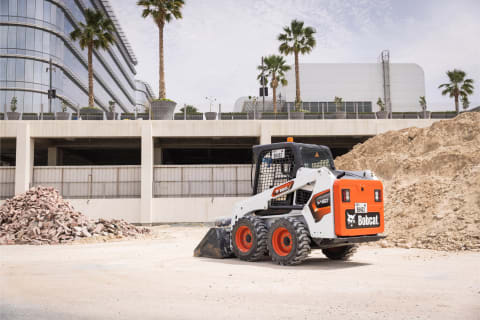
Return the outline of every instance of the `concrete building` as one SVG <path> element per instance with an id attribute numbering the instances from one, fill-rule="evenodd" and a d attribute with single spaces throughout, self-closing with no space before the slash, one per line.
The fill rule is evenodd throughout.
<path id="1" fill-rule="evenodd" d="M 431 125 L 436 119 L 384 119 L 340 120 L 291 120 L 169 121 L 52 121 L 0 121 L 0 200 L 25 191 L 31 186 L 42 185 L 53 186 L 79 210 L 91 217 L 120 218 L 136 223 L 198 222 L 211 221 L 217 217 L 229 215 L 233 204 L 240 199 L 251 194 L 251 149 L 253 145 L 284 141 L 289 136 L 293 136 L 295 141 L 327 145 L 336 150 L 348 150 L 354 145 L 380 133 L 413 126 L 424 127 Z"/>
<path id="2" fill-rule="evenodd" d="M 54 112 L 61 111 L 61 102 L 65 101 L 73 112 L 74 108 L 88 106 L 87 50 L 81 50 L 78 43 L 71 40 L 69 35 L 81 22 L 85 22 L 84 9 L 90 8 L 102 11 L 115 23 L 115 43 L 107 50 L 94 50 L 93 58 L 94 72 L 94 89 L 96 106 L 104 110 L 108 109 L 108 102 L 112 100 L 117 103 L 117 110 L 121 109 L 125 112 L 133 112 L 136 105 L 143 105 L 152 100 L 153 94 L 149 87 L 142 82 L 136 82 L 135 77 L 137 60 L 107 0 L 0 0 L 0 112 L 8 111 L 13 97 L 17 98 L 17 111 L 23 113 L 39 113 L 43 104 L 43 112 Z M 47 70 L 51 58 L 55 69 L 52 75 L 53 86 L 59 98 L 53 100 L 52 110 L 48 109 L 47 92 L 49 88 L 49 74 Z"/>
<path id="3" fill-rule="evenodd" d="M 386 109 L 395 112 L 419 112 L 421 109 L 418 102 L 420 96 L 425 96 L 425 79 L 423 70 L 419 65 L 410 63 L 389 63 L 388 52 L 383 52 L 379 63 L 300 63 L 300 82 L 301 96 L 303 103 L 303 109 L 313 112 L 326 112 L 336 112 L 336 107 L 334 101 L 335 96 L 341 97 L 345 103 L 346 112 L 364 112 L 373 112 L 378 111 L 377 101 L 379 97 L 386 105 Z M 283 103 L 280 104 L 279 111 L 285 111 L 288 105 L 292 111 L 294 106 L 296 88 L 295 83 L 295 71 L 293 66 L 286 74 L 287 86 L 278 88 L 277 94 Z M 249 98 L 243 97 L 236 101 L 234 108 L 235 112 L 247 111 L 251 103 L 245 103 Z M 271 97 L 268 97 L 265 111 L 272 111 Z M 261 99 L 257 105 L 261 109 Z"/>

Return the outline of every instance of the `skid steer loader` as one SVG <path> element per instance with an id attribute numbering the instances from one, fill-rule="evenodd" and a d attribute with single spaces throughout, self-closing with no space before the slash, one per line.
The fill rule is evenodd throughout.
<path id="1" fill-rule="evenodd" d="M 384 231 L 383 185 L 371 171 L 346 171 L 336 170 L 330 148 L 323 146 L 290 142 L 253 146 L 254 162 L 253 196 L 235 204 L 231 217 L 218 219 L 215 223 L 216 227 L 210 229 L 194 251 L 195 257 L 225 258 L 235 256 L 244 261 L 259 261 L 269 254 L 273 262 L 283 265 L 296 265 L 306 259 L 312 249 L 321 249 L 328 258 L 336 260 L 346 260 L 354 253 L 359 243 L 375 241 L 385 237 L 380 234 Z"/>

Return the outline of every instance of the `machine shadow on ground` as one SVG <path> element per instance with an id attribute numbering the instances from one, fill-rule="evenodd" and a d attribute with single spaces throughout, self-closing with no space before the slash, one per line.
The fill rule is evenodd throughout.
<path id="1" fill-rule="evenodd" d="M 249 262 L 240 260 L 235 258 L 219 259 L 214 259 L 199 257 L 201 258 L 195 258 L 202 262 L 206 262 L 223 264 L 228 265 L 243 265 L 255 267 L 259 267 L 273 269 L 287 269 L 292 268 L 304 270 L 331 270 L 346 269 L 362 267 L 371 265 L 371 263 L 360 262 L 350 261 L 334 261 L 327 258 L 320 258 L 316 257 L 308 258 L 302 263 L 300 265 L 288 266 L 283 266 L 275 264 L 267 257 L 261 261 L 255 262 Z"/>

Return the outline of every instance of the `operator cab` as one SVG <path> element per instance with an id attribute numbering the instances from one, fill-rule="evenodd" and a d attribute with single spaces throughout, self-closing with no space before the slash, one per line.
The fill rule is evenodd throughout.
<path id="1" fill-rule="evenodd" d="M 299 168 L 303 167 L 310 168 L 317 168 L 326 167 L 335 170 L 333 158 L 330 150 L 327 146 L 289 142 L 283 142 L 266 145 L 258 145 L 253 147 L 255 174 L 253 186 L 253 195 L 283 184 L 295 178 Z M 301 190 L 271 200 L 269 206 L 269 211 L 262 214 L 281 214 L 283 211 L 288 212 L 293 204 L 302 206 L 306 204 L 311 195 L 311 191 Z"/>

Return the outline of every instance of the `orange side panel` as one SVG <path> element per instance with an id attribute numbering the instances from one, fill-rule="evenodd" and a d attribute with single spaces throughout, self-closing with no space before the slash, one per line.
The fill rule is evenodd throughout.
<path id="1" fill-rule="evenodd" d="M 311 212 L 314 218 L 315 222 L 319 222 L 325 215 L 330 213 L 331 211 L 331 206 L 329 205 L 324 207 L 318 208 L 317 207 L 315 203 L 315 198 L 321 195 L 326 194 L 330 192 L 330 188 L 314 195 L 309 205 L 310 209 Z"/>
<path id="2" fill-rule="evenodd" d="M 384 232 L 384 215 L 383 192 L 383 184 L 377 180 L 357 180 L 341 179 L 334 182 L 333 191 L 335 219 L 335 232 L 337 236 L 349 236 L 370 235 Z M 347 212 L 353 216 L 355 208 L 355 203 L 366 203 L 368 212 L 371 213 L 378 212 L 379 216 L 379 227 L 348 228 L 347 224 Z M 342 189 L 350 189 L 350 202 L 342 202 Z M 381 202 L 375 202 L 374 197 L 374 190 L 381 190 Z"/>

